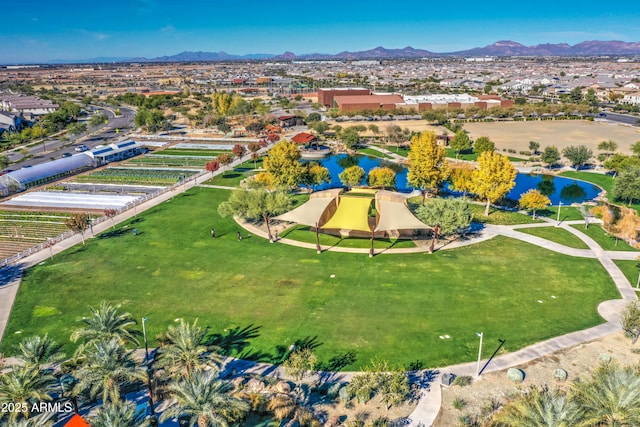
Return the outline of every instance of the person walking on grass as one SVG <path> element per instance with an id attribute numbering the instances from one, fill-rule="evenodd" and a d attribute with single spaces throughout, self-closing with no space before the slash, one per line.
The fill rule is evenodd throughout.
<path id="1" fill-rule="evenodd" d="M 242 240 L 242 236 L 239 230 L 237 233 L 237 237 L 238 241 L 241 241 Z"/>
<path id="2" fill-rule="evenodd" d="M 215 234 L 215 230 L 212 226 L 211 231 L 211 236 L 214 240 L 216 238 Z"/>

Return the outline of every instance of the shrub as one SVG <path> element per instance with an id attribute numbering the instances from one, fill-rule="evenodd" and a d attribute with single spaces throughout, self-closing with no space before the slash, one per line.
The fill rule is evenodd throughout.
<path id="1" fill-rule="evenodd" d="M 466 408 L 467 403 L 464 399 L 460 398 L 457 398 L 453 400 L 452 405 L 455 409 L 460 410 L 462 410 L 465 406 Z"/>
<path id="2" fill-rule="evenodd" d="M 473 381 L 473 377 L 466 375 L 464 376 L 459 376 L 454 379 L 453 384 L 456 385 L 461 386 L 461 387 L 470 385 Z"/>

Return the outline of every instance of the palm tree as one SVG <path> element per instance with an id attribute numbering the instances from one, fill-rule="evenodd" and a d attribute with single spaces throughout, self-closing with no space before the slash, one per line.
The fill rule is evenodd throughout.
<path id="1" fill-rule="evenodd" d="M 589 379 L 582 381 L 577 381 L 572 384 L 570 395 L 571 399 L 577 404 L 582 415 L 580 426 L 623 426 L 640 425 L 640 379 L 640 373 L 635 366 L 620 367 L 617 363 L 601 363 L 592 373 Z"/>
<path id="2" fill-rule="evenodd" d="M 224 427 L 243 418 L 249 407 L 248 403 L 236 397 L 231 396 L 229 392 L 233 387 L 231 383 L 219 380 L 216 370 L 200 371 L 169 386 L 169 390 L 178 403 L 166 410 L 161 417 L 161 421 L 176 417 L 187 418 L 189 426 L 208 427 Z"/>
<path id="3" fill-rule="evenodd" d="M 66 355 L 61 351 L 62 345 L 58 344 L 46 334 L 43 336 L 35 336 L 23 339 L 18 346 L 19 356 L 28 366 L 33 366 L 39 369 L 43 363 L 56 363 L 62 361 Z"/>
<path id="4" fill-rule="evenodd" d="M 492 417 L 493 425 L 513 427 L 567 427 L 577 425 L 580 418 L 575 404 L 567 398 L 566 394 L 562 393 L 557 390 L 551 391 L 546 388 L 542 388 L 532 387 L 527 394 L 517 397 L 509 402 Z"/>
<path id="5" fill-rule="evenodd" d="M 171 376 L 179 375 L 184 376 L 190 376 L 206 367 L 212 367 L 216 368 L 222 359 L 220 355 L 212 350 L 218 350 L 218 347 L 208 346 L 203 344 L 207 331 L 197 325 L 197 320 L 190 324 L 180 320 L 180 324 L 169 326 L 168 330 L 158 338 L 160 342 L 160 348 L 158 351 L 158 361 L 160 366 L 165 368 Z"/>
<path id="6" fill-rule="evenodd" d="M 23 411 L 12 411 L 10 415 L 10 420 L 16 420 L 21 413 L 25 418 L 29 418 L 31 411 L 30 411 L 32 402 L 38 402 L 52 400 L 49 391 L 56 380 L 52 375 L 32 366 L 17 367 L 6 373 L 0 375 L 0 403 L 18 404 Z"/>
<path id="7" fill-rule="evenodd" d="M 76 343 L 79 339 L 85 343 L 79 350 L 95 341 L 115 339 L 122 345 L 129 343 L 139 344 L 137 337 L 142 333 L 136 329 L 132 329 L 132 326 L 137 324 L 136 320 L 132 317 L 130 313 L 120 311 L 120 305 L 115 306 L 103 300 L 98 308 L 89 307 L 92 316 L 87 317 L 83 317 L 81 321 L 86 325 L 82 329 L 75 330 L 71 335 L 71 340 Z"/>
<path id="8" fill-rule="evenodd" d="M 132 352 L 126 350 L 115 337 L 108 341 L 97 341 L 87 348 L 86 357 L 74 376 L 79 379 L 73 391 L 75 395 L 86 392 L 92 400 L 99 395 L 104 403 L 120 401 L 120 393 L 123 385 L 136 381 L 145 381 L 147 377 L 146 370 L 136 364 L 132 357 Z"/>
<path id="9" fill-rule="evenodd" d="M 136 412 L 135 407 L 131 402 L 117 401 L 119 402 L 110 402 L 100 407 L 95 416 L 90 419 L 90 422 L 93 427 L 136 427 L 146 425 L 146 421 L 144 420 L 142 411 Z"/>
<path id="10" fill-rule="evenodd" d="M 30 418 L 12 419 L 7 420 L 6 422 L 0 418 L 0 425 L 7 427 L 51 427 L 55 424 L 52 419 L 55 414 L 54 412 L 46 412 L 37 415 Z"/>

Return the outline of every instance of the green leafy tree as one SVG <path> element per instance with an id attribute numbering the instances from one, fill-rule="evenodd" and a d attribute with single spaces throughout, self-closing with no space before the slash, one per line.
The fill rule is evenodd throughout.
<path id="1" fill-rule="evenodd" d="M 416 216 L 424 223 L 432 227 L 438 225 L 439 231 L 442 235 L 449 235 L 459 233 L 464 230 L 471 224 L 472 214 L 470 209 L 467 203 L 460 199 L 452 199 L 434 198 L 424 205 L 419 207 L 416 211 Z"/>
<path id="2" fill-rule="evenodd" d="M 488 151 L 495 151 L 495 145 L 488 137 L 484 136 L 483 136 L 476 139 L 473 146 L 473 151 L 476 153 L 480 153 Z"/>
<path id="3" fill-rule="evenodd" d="M 371 169 L 368 175 L 368 186 L 373 187 L 382 187 L 383 189 L 390 188 L 394 188 L 396 184 L 396 174 L 391 168 L 387 167 L 378 167 Z"/>
<path id="4" fill-rule="evenodd" d="M 598 150 L 606 152 L 608 155 L 612 155 L 618 148 L 618 144 L 615 141 L 609 140 L 605 141 L 601 141 L 597 146 Z"/>
<path id="5" fill-rule="evenodd" d="M 538 150 L 540 149 L 540 143 L 539 143 L 535 141 L 529 141 L 529 150 L 534 154 L 538 154 Z"/>
<path id="6" fill-rule="evenodd" d="M 553 146 L 546 146 L 541 156 L 541 160 L 546 163 L 550 166 L 556 164 L 560 159 L 560 155 L 559 151 L 556 146 L 551 145 Z"/>
<path id="7" fill-rule="evenodd" d="M 229 394 L 233 388 L 232 384 L 218 379 L 216 370 L 198 372 L 196 375 L 186 377 L 169 385 L 169 392 L 176 401 L 176 405 L 171 406 L 161 415 L 161 422 L 174 418 L 186 418 L 188 426 L 209 427 L 223 427 L 234 425 L 241 420 L 249 409 L 249 405 L 242 400 Z"/>
<path id="8" fill-rule="evenodd" d="M 321 120 L 321 116 L 320 114 L 316 112 L 312 112 L 307 116 L 305 120 L 307 123 L 316 122 L 320 122 Z"/>
<path id="9" fill-rule="evenodd" d="M 360 138 L 359 131 L 354 127 L 349 127 L 341 132 L 341 139 L 343 143 L 347 148 L 351 149 L 358 143 Z"/>
<path id="10" fill-rule="evenodd" d="M 538 190 L 532 189 L 521 195 L 519 202 L 520 207 L 525 210 L 531 210 L 533 219 L 537 218 L 536 217 L 536 211 L 546 208 L 551 202 L 549 198 L 541 193 Z"/>
<path id="11" fill-rule="evenodd" d="M 72 332 L 71 337 L 71 341 L 76 342 L 81 341 L 85 347 L 99 341 L 106 341 L 114 339 L 121 345 L 133 344 L 138 345 L 138 337 L 142 335 L 141 332 L 134 328 L 137 323 L 130 313 L 121 311 L 121 305 L 112 305 L 103 300 L 98 308 L 89 307 L 91 315 L 82 318 L 83 327 Z"/>
<path id="12" fill-rule="evenodd" d="M 270 178 L 272 185 L 277 188 L 282 187 L 291 188 L 295 187 L 300 183 L 304 170 L 300 162 L 300 152 L 295 142 L 282 140 L 272 147 L 263 163 L 266 171 Z"/>
<path id="13" fill-rule="evenodd" d="M 609 170 L 615 172 L 616 176 L 617 175 L 624 170 L 634 167 L 640 167 L 640 157 L 634 156 L 630 156 L 618 153 L 616 153 L 607 158 L 604 162 L 604 167 Z"/>
<path id="14" fill-rule="evenodd" d="M 261 189 L 250 191 L 236 191 L 232 192 L 230 198 L 219 205 L 218 210 L 219 214 L 224 217 L 229 216 L 238 216 L 242 218 L 253 220 L 262 219 L 265 223 L 270 241 L 272 241 L 272 236 L 269 223 L 271 218 L 288 211 L 292 203 L 290 197 L 283 191 L 269 191 Z"/>
<path id="15" fill-rule="evenodd" d="M 640 157 L 640 141 L 638 141 L 633 144 L 632 143 L 631 149 L 634 155 Z"/>
<path id="16" fill-rule="evenodd" d="M 410 185 L 421 190 L 423 197 L 423 205 L 424 205 L 427 192 L 436 192 L 444 183 L 448 177 L 450 172 L 448 163 L 446 159 L 446 148 L 442 146 L 438 145 L 435 133 L 426 131 L 414 136 L 411 141 L 410 149 L 408 154 L 409 164 L 407 180 Z"/>
<path id="17" fill-rule="evenodd" d="M 613 194 L 618 199 L 627 201 L 630 205 L 634 201 L 640 201 L 640 167 L 633 167 L 623 170 L 614 183 Z"/>
<path id="18" fill-rule="evenodd" d="M 456 160 L 459 154 L 459 153 L 471 149 L 471 141 L 467 133 L 463 130 L 459 130 L 461 131 L 456 132 L 454 137 L 450 142 L 450 147 L 456 151 Z"/>
<path id="19" fill-rule="evenodd" d="M 475 194 L 480 198 L 486 200 L 486 205 L 484 215 L 488 216 L 491 203 L 496 201 L 503 197 L 512 189 L 515 184 L 515 179 L 517 172 L 507 157 L 492 151 L 484 151 L 478 158 L 478 168 L 474 172 L 472 178 L 471 192 Z"/>
<path id="20" fill-rule="evenodd" d="M 581 415 L 581 425 L 590 426 L 629 426 L 640 425 L 640 407 L 637 403 L 640 399 L 640 377 L 637 366 L 620 367 L 616 362 L 603 362 L 593 371 L 589 377 L 573 383 L 570 392 L 570 399 L 578 405 Z"/>
<path id="21" fill-rule="evenodd" d="M 90 399 L 100 398 L 103 403 L 120 401 L 123 389 L 126 385 L 136 382 L 142 382 L 147 380 L 147 372 L 133 360 L 133 352 L 125 350 L 115 337 L 107 341 L 97 341 L 86 348 L 85 357 L 74 375 L 79 380 L 74 388 L 74 394 L 87 394 Z"/>
<path id="22" fill-rule="evenodd" d="M 585 95 L 584 100 L 588 105 L 593 106 L 597 106 L 598 102 L 597 98 L 595 94 L 595 90 L 591 88 L 590 88 Z"/>
<path id="23" fill-rule="evenodd" d="M 0 155 L 0 169 L 5 169 L 10 163 L 9 158 L 5 155 Z"/>
<path id="24" fill-rule="evenodd" d="M 308 127 L 313 130 L 319 135 L 321 135 L 328 131 L 330 127 L 330 125 L 325 122 L 319 121 L 315 122 L 308 123 Z"/>
<path id="25" fill-rule="evenodd" d="M 339 175 L 341 182 L 348 188 L 355 186 L 360 184 L 363 179 L 365 175 L 364 169 L 356 165 L 347 168 L 342 171 Z"/>
<path id="26" fill-rule="evenodd" d="M 89 124 L 92 126 L 99 126 L 108 122 L 108 117 L 103 113 L 98 113 L 94 115 L 89 119 Z M 138 118 L 139 114 L 140 113 L 136 114 L 136 118 L 134 119 L 134 123 L 138 126 L 143 126 L 145 118 L 144 117 Z M 142 112 L 145 114 L 146 110 Z"/>
<path id="27" fill-rule="evenodd" d="M 84 123 L 74 123 L 76 124 L 68 125 L 67 129 L 69 133 L 76 136 L 81 134 L 85 132 L 87 129 L 87 125 Z"/>
<path id="28" fill-rule="evenodd" d="M 578 169 L 592 158 L 593 154 L 592 150 L 584 145 L 579 145 L 577 146 L 569 146 L 563 149 L 563 154 L 571 163 L 574 168 Z"/>
<path id="29" fill-rule="evenodd" d="M 170 325 L 165 333 L 157 337 L 160 344 L 158 352 L 157 361 L 159 366 L 168 372 L 169 376 L 173 378 L 181 378 L 191 376 L 208 368 L 218 368 L 222 360 L 218 348 L 205 345 L 206 330 L 198 326 L 196 321 L 191 324 L 185 322 L 181 319 L 178 325 Z"/>

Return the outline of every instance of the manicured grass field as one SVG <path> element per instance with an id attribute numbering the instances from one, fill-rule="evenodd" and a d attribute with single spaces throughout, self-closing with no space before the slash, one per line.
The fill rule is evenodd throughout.
<path id="1" fill-rule="evenodd" d="M 519 228 L 517 231 L 539 237 L 570 247 L 580 249 L 588 249 L 588 246 L 580 239 L 566 230 L 552 226 L 547 227 Z"/>
<path id="2" fill-rule="evenodd" d="M 386 154 L 374 149 L 370 148 L 360 148 L 357 150 L 359 154 L 367 155 L 370 156 L 385 159 L 391 159 L 392 157 Z"/>
<path id="3" fill-rule="evenodd" d="M 316 352 L 322 362 L 354 350 L 358 360 L 344 369 L 357 369 L 376 356 L 405 367 L 418 361 L 427 368 L 474 360 L 477 355 L 477 331 L 484 331 L 486 358 L 502 338 L 506 340 L 505 350 L 512 351 L 540 340 L 603 323 L 595 310 L 600 301 L 619 297 L 614 285 L 597 260 L 569 257 L 503 237 L 475 245 L 428 254 L 380 255 L 370 259 L 366 254 L 327 252 L 317 255 L 315 251 L 278 244 L 245 233 L 245 240 L 236 241 L 237 223 L 217 215 L 217 205 L 228 198 L 229 191 L 197 187 L 141 214 L 135 219 L 26 271 L 0 351 L 8 354 L 21 337 L 48 332 L 72 351 L 68 338 L 89 305 L 97 305 L 103 300 L 119 303 L 136 318 L 148 317 L 147 330 L 153 347 L 154 337 L 179 317 L 209 327 L 213 334 L 254 325 L 260 334 L 240 356 L 269 361 L 280 350 L 301 339 L 317 343 Z M 218 238 L 211 239 L 209 229 L 214 225 Z M 137 236 L 128 231 L 136 226 Z"/>
<path id="4" fill-rule="evenodd" d="M 559 174 L 559 176 L 578 179 L 592 183 L 603 188 L 611 196 L 614 184 L 614 179 L 612 176 L 603 174 L 586 172 L 571 171 L 567 171 Z"/>
<path id="5" fill-rule="evenodd" d="M 320 244 L 336 247 L 353 248 L 363 248 L 367 249 L 371 247 L 370 239 L 366 238 L 351 238 L 343 239 L 336 236 L 320 233 L 319 236 Z M 307 243 L 316 244 L 316 235 L 314 231 L 310 231 L 310 227 L 297 225 L 286 230 L 279 237 L 287 238 L 298 241 Z M 414 248 L 417 246 L 410 240 L 406 240 L 374 239 L 374 249 L 399 248 Z"/>
<path id="6" fill-rule="evenodd" d="M 539 223 L 543 221 L 539 219 L 533 219 L 531 216 L 516 212 L 501 210 L 491 207 L 489 211 L 489 216 L 484 216 L 485 204 L 469 203 L 469 206 L 472 212 L 474 222 L 499 225 L 511 225 L 520 224 Z"/>
<path id="7" fill-rule="evenodd" d="M 615 263 L 621 270 L 629 281 L 632 287 L 634 287 L 638 284 L 638 280 L 640 273 L 640 260 L 616 260 Z M 640 292 L 638 294 L 640 297 Z"/>
<path id="8" fill-rule="evenodd" d="M 638 251 L 623 240 L 617 238 L 617 245 L 616 243 L 616 239 L 613 235 L 606 233 L 604 229 L 599 225 L 589 225 L 589 227 L 585 229 L 584 225 L 577 224 L 571 226 L 584 233 L 597 242 L 604 250 L 617 251 Z"/>

